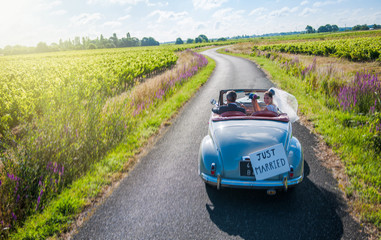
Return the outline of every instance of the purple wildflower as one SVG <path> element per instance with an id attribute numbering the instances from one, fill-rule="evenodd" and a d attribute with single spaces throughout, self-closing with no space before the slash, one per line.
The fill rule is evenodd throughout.
<path id="1" fill-rule="evenodd" d="M 36 209 L 35 210 L 37 211 L 40 203 L 41 197 L 42 196 L 39 196 L 37 202 Z"/>
<path id="2" fill-rule="evenodd" d="M 15 221 L 17 221 L 17 217 L 12 211 L 12 216 Z"/>
<path id="3" fill-rule="evenodd" d="M 341 108 L 346 111 L 352 111 L 366 113 L 373 113 L 381 110 L 381 104 L 377 104 L 378 94 L 381 90 L 380 80 L 378 80 L 377 75 L 362 73 L 358 72 L 352 82 L 348 85 L 342 87 L 339 92 L 338 97 L 339 103 Z"/>

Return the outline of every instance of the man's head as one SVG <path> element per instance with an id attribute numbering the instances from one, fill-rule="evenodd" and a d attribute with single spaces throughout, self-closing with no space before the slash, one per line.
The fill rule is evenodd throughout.
<path id="1" fill-rule="evenodd" d="M 229 103 L 234 103 L 236 101 L 237 95 L 235 91 L 228 91 L 226 95 L 227 101 Z"/>

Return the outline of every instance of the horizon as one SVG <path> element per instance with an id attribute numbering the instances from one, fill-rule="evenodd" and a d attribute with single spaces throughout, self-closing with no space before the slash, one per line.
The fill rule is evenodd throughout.
<path id="1" fill-rule="evenodd" d="M 0 47 L 19 45 L 29 47 L 35 47 L 40 41 L 47 44 L 58 43 L 60 39 L 64 41 L 78 37 L 88 37 L 93 40 L 102 35 L 108 38 L 115 32 L 118 38 L 125 37 L 128 32 L 131 36 L 140 39 L 144 37 L 152 37 L 161 43 L 173 42 L 179 37 L 183 40 L 190 38 L 194 39 L 202 33 L 210 39 L 229 38 L 245 35 L 249 36 L 279 33 L 302 32 L 308 24 L 316 29 L 327 24 L 336 25 L 341 28 L 367 24 L 368 25 L 381 24 L 381 1 L 373 0 L 365 0 L 360 2 L 353 0 L 329 0 L 319 1 L 297 0 L 262 0 L 258 1 L 238 0 L 191 0 L 183 1 L 165 0 L 161 1 L 145 0 L 89 0 L 78 2 L 71 0 L 66 1 L 56 0 L 37 0 L 32 3 L 27 0 L 15 0 L 9 3 L 2 0 L 0 33 L 2 37 L 0 41 Z"/>

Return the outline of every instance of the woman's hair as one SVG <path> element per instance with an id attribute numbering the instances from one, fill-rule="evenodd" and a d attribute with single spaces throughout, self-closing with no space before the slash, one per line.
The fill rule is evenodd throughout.
<path id="1" fill-rule="evenodd" d="M 268 97 L 273 98 L 273 95 L 275 95 L 275 92 L 271 90 L 267 91 L 263 94 L 270 96 Z"/>

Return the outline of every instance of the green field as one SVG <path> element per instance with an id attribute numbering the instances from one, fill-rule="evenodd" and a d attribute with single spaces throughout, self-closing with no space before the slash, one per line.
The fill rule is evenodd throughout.
<path id="1" fill-rule="evenodd" d="M 363 37 L 359 38 L 340 39 L 332 40 L 324 40 L 300 42 L 283 43 L 279 44 L 268 45 L 254 46 L 254 50 L 269 51 L 283 52 L 295 54 L 303 54 L 319 56 L 330 56 L 348 59 L 352 61 L 381 61 L 381 37 Z"/>
<path id="2" fill-rule="evenodd" d="M 109 97 L 126 90 L 133 86 L 138 78 L 143 78 L 148 75 L 167 68 L 176 63 L 177 57 L 171 48 L 155 47 L 147 48 L 134 48 L 110 50 L 100 50 L 69 52 L 64 52 L 44 54 L 0 57 L 0 93 L 0 117 L 1 121 L 0 134 L 7 128 L 12 128 L 38 115 L 42 115 L 48 102 L 50 108 L 60 108 L 68 102 L 76 103 L 90 99 L 94 95 L 105 97 Z"/>
<path id="3" fill-rule="evenodd" d="M 4 237 L 23 225 L 27 217 L 43 212 L 44 208 L 73 182 L 80 179 L 90 171 L 111 151 L 123 141 L 131 141 L 131 151 L 135 151 L 139 148 L 140 138 L 145 139 L 155 132 L 162 122 L 152 123 L 152 127 L 142 128 L 137 134 L 141 137 L 133 139 L 126 139 L 144 120 L 147 112 L 159 103 L 167 100 L 200 69 L 207 64 L 207 60 L 202 56 L 191 51 L 178 52 L 185 49 L 173 46 L 129 48 L 64 52 L 0 57 L 0 87 L 1 91 L 0 102 L 1 131 L 0 136 L 0 225 L 6 231 L 0 231 L 0 236 Z M 65 208 L 65 212 L 72 214 L 76 211 Z M 169 74 L 157 75 L 168 70 Z M 114 166 L 110 171 L 115 171 Z"/>

